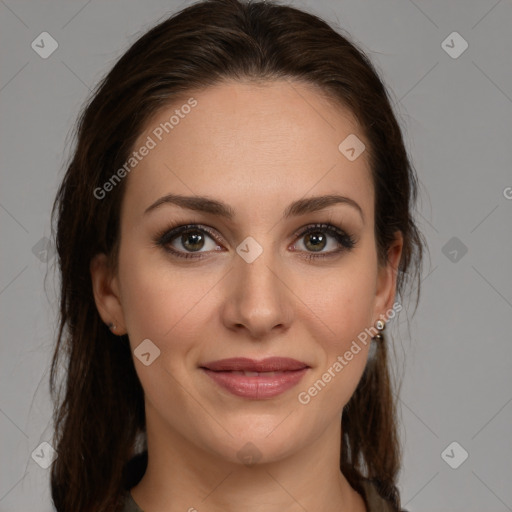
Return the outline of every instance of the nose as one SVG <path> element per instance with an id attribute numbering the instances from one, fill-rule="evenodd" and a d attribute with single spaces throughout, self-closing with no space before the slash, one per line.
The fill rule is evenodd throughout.
<path id="1" fill-rule="evenodd" d="M 234 267 L 227 277 L 224 303 L 221 311 L 223 323 L 227 329 L 240 332 L 245 331 L 249 337 L 260 340 L 285 331 L 290 327 L 293 315 L 293 295 L 286 280 L 285 274 L 275 258 L 271 258 L 270 251 L 264 252 L 250 264 L 237 255 L 234 262 Z"/>

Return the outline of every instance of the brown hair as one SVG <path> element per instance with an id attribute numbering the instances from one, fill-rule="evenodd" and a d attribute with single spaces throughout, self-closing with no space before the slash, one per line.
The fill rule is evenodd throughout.
<path id="1" fill-rule="evenodd" d="M 401 133 L 384 86 L 365 54 L 317 16 L 290 7 L 267 2 L 242 3 L 238 0 L 206 0 L 186 8 L 151 29 L 131 46 L 97 87 L 80 115 L 76 128 L 76 144 L 52 210 L 52 222 L 57 218 L 55 237 L 61 276 L 59 329 L 51 367 L 50 389 L 54 403 L 54 443 L 58 456 L 51 468 L 51 493 L 57 512 L 99 512 L 120 510 L 123 490 L 137 483 L 127 478 L 126 466 L 144 446 L 145 432 L 144 394 L 135 370 L 128 340 L 115 337 L 103 323 L 94 303 L 89 267 L 93 255 L 102 252 L 108 254 L 115 268 L 119 239 L 120 208 L 126 179 L 113 188 L 107 199 L 98 200 L 92 191 L 102 186 L 127 159 L 146 122 L 157 111 L 189 93 L 230 79 L 252 81 L 291 79 L 315 85 L 354 114 L 370 144 L 368 149 L 375 192 L 375 236 L 380 265 L 386 263 L 387 250 L 399 230 L 405 240 L 397 278 L 397 292 L 402 297 L 405 284 L 416 276 L 419 290 L 423 240 L 411 216 L 417 193 L 417 181 L 405 149 Z M 396 482 L 401 460 L 395 406 L 385 343 L 379 343 L 376 356 L 367 366 L 355 392 L 344 410 L 341 469 L 353 487 L 360 491 L 360 481 L 364 476 L 376 482 L 381 493 L 400 507 Z M 65 378 L 57 390 L 57 368 L 65 355 Z"/>

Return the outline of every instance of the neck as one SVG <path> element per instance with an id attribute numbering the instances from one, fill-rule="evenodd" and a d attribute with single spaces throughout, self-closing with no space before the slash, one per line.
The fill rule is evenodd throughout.
<path id="1" fill-rule="evenodd" d="M 252 465 L 232 460 L 198 446 L 175 431 L 169 432 L 155 414 L 149 414 L 147 409 L 148 466 L 142 480 L 130 490 L 133 498 L 144 511 L 165 510 L 172 512 L 232 512 L 242 510 L 249 512 L 303 512 L 308 509 L 326 512 L 366 512 L 362 498 L 350 485 L 340 470 L 341 422 L 334 423 L 318 436 L 312 444 L 296 449 L 288 455 L 275 460 L 264 455 Z"/>

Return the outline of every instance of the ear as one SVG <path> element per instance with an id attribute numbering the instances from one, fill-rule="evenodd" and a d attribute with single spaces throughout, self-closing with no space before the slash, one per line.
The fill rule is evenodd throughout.
<path id="1" fill-rule="evenodd" d="M 91 258 L 90 271 L 94 297 L 97 309 L 102 319 L 107 325 L 113 323 L 116 327 L 113 333 L 117 335 L 121 335 L 126 333 L 123 311 L 120 297 L 118 279 L 111 271 L 106 254 L 100 253 Z"/>
<path id="2" fill-rule="evenodd" d="M 374 320 L 373 325 L 378 319 L 382 319 L 385 323 L 390 315 L 386 314 L 393 308 L 396 292 L 397 274 L 403 247 L 403 237 L 401 231 L 396 231 L 394 241 L 388 249 L 388 263 L 383 267 L 379 267 L 377 279 L 377 285 L 374 310 Z"/>

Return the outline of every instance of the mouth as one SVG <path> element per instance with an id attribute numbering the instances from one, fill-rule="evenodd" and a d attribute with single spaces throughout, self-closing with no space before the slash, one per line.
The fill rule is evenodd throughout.
<path id="1" fill-rule="evenodd" d="M 261 360 L 257 360 L 246 358 L 232 358 L 213 361 L 204 364 L 200 367 L 213 371 L 249 372 L 257 373 L 278 372 L 300 370 L 309 367 L 306 363 L 291 358 L 283 357 L 271 357 Z"/>
<path id="2" fill-rule="evenodd" d="M 246 358 L 234 358 L 215 361 L 203 364 L 200 368 L 206 375 L 222 388 L 237 396 L 249 399 L 268 399 L 279 395 L 296 386 L 310 368 L 306 363 L 289 358 L 273 357 L 258 361 Z"/>

